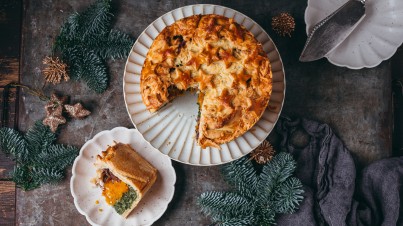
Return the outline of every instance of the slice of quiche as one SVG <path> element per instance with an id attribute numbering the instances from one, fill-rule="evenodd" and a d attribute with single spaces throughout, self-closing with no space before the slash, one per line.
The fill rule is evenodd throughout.
<path id="1" fill-rule="evenodd" d="M 233 20 L 222 16 L 210 14 L 211 15 L 196 15 L 184 18 L 165 28 L 156 38 L 152 44 L 146 57 L 141 73 L 140 87 L 143 101 L 149 111 L 153 113 L 174 98 L 180 93 L 187 90 L 196 90 L 199 94 L 198 102 L 200 109 L 196 131 L 196 138 L 198 143 L 202 148 L 211 147 L 219 147 L 219 145 L 230 141 L 241 135 L 251 128 L 260 118 L 268 104 L 272 90 L 272 75 L 270 62 L 261 45 L 250 32 Z"/>
<path id="2" fill-rule="evenodd" d="M 97 157 L 95 165 L 97 168 L 97 184 L 102 187 L 102 194 L 108 204 L 113 206 L 117 213 L 126 218 L 137 205 L 143 197 L 156 181 L 157 177 L 157 170 L 139 154 L 128 144 L 117 143 L 114 145 L 109 147 L 99 155 Z"/>

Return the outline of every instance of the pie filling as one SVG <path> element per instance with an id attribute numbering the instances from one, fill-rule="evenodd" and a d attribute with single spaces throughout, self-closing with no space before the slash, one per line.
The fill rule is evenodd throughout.
<path id="1" fill-rule="evenodd" d="M 128 209 L 132 207 L 133 202 L 137 199 L 137 194 L 134 189 L 129 186 L 111 173 L 109 169 L 102 169 L 100 179 L 102 182 L 102 195 L 104 196 L 105 200 L 108 204 L 113 206 L 117 213 L 122 214 Z"/>
<path id="2" fill-rule="evenodd" d="M 244 133 L 253 126 L 263 113 L 269 101 L 272 89 L 272 76 L 270 63 L 260 43 L 258 43 L 251 33 L 231 19 L 216 15 L 195 15 L 178 21 L 164 29 L 154 41 L 149 51 L 141 73 L 141 88 L 142 98 L 149 111 L 154 112 L 173 99 L 187 90 L 195 90 L 199 93 L 198 100 L 199 109 L 196 130 L 196 140 L 202 148 L 211 147 L 217 147 L 221 144 L 230 141 Z"/>

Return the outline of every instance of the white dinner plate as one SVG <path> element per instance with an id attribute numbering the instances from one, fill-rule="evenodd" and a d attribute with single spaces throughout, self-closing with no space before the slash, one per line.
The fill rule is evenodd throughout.
<path id="1" fill-rule="evenodd" d="M 338 46 L 326 56 L 331 63 L 338 66 L 342 66 L 354 69 L 359 69 L 365 67 L 371 68 L 379 65 L 382 61 L 390 58 L 396 51 L 403 41 L 403 0 L 366 0 L 366 15 L 351 34 Z M 308 35 L 313 27 L 320 21 L 348 1 L 346 0 L 308 0 L 308 5 L 305 12 L 306 31 Z"/>
<path id="2" fill-rule="evenodd" d="M 137 39 L 128 57 L 124 73 L 123 84 L 124 99 L 128 113 L 133 123 L 147 141 L 158 150 L 175 160 L 183 163 L 195 165 L 213 165 L 226 163 L 239 158 L 247 154 L 259 145 L 271 132 L 282 110 L 285 94 L 285 77 L 284 70 L 280 55 L 273 42 L 265 31 L 253 20 L 241 13 L 230 8 L 214 5 L 201 4 L 182 7 L 166 13 L 148 26 Z M 142 67 L 149 49 L 153 41 L 164 28 L 178 20 L 196 14 L 217 14 L 232 18 L 251 32 L 262 45 L 271 62 L 273 77 L 273 90 L 269 104 L 261 118 L 249 131 L 232 141 L 221 145 L 221 150 L 214 148 L 201 149 L 194 140 L 195 134 L 196 118 L 198 111 L 196 94 L 189 93 L 176 99 L 155 113 L 150 113 L 143 104 L 140 92 L 140 79 Z"/>
<path id="3" fill-rule="evenodd" d="M 74 199 L 74 203 L 79 212 L 85 216 L 88 222 L 92 225 L 109 225 L 113 226 L 130 225 L 140 226 L 141 225 L 150 225 L 162 216 L 173 196 L 174 192 L 174 185 L 176 181 L 176 175 L 171 163 L 170 158 L 162 154 L 143 139 L 140 133 L 135 129 L 129 129 L 122 127 L 118 127 L 111 130 L 102 131 L 96 135 L 90 140 L 84 144 L 80 151 L 79 155 L 74 162 L 72 170 L 72 175 L 70 187 Z M 120 216 L 113 208 L 106 203 L 102 193 L 101 188 L 95 186 L 91 179 L 96 178 L 96 170 L 94 163 L 98 154 L 107 149 L 107 147 L 114 144 L 114 141 L 129 144 L 143 157 L 155 167 L 158 171 L 158 176 L 156 181 L 127 219 Z"/>

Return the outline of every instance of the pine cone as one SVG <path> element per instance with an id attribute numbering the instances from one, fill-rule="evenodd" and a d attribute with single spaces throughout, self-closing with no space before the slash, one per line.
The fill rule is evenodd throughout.
<path id="1" fill-rule="evenodd" d="M 271 144 L 268 141 L 264 140 L 257 148 L 250 153 L 251 159 L 253 159 L 259 164 L 265 164 L 271 160 L 275 154 L 275 151 Z"/>

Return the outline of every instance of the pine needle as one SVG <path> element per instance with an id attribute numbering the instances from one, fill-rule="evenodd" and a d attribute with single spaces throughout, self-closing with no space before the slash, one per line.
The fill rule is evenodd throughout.
<path id="1" fill-rule="evenodd" d="M 29 159 L 26 141 L 23 138 L 18 131 L 16 131 L 10 128 L 2 127 L 4 128 L 0 128 L 0 150 L 9 155 L 17 162 L 24 162 L 28 160 Z"/>
<path id="2" fill-rule="evenodd" d="M 25 135 L 24 139 L 26 140 L 29 153 L 31 156 L 31 158 L 38 154 L 42 151 L 44 150 L 52 144 L 56 139 L 56 135 L 52 132 L 48 126 L 44 126 L 42 122 L 40 121 L 36 121 L 33 127 L 30 128 Z"/>
<path id="3" fill-rule="evenodd" d="M 274 203 L 275 209 L 277 213 L 294 213 L 299 204 L 302 200 L 303 198 L 302 193 L 303 195 L 302 185 L 301 181 L 294 177 L 292 177 L 288 180 L 287 180 L 281 184 L 280 184 L 278 189 L 276 189 L 274 196 Z"/>
<path id="4" fill-rule="evenodd" d="M 250 162 L 247 158 L 243 158 L 238 161 L 235 161 L 231 163 L 227 164 L 222 167 L 222 171 L 224 179 L 230 184 L 234 186 L 240 192 L 248 197 L 252 197 L 257 191 L 258 179 L 256 171 L 251 161 Z"/>
<path id="5" fill-rule="evenodd" d="M 17 164 L 12 173 L 12 179 L 16 184 L 19 187 L 25 190 L 32 190 L 46 183 L 53 183 L 62 180 L 64 177 L 66 167 L 70 166 L 78 154 L 78 149 L 72 146 L 67 146 L 59 144 L 54 144 L 56 139 L 56 135 L 50 131 L 49 127 L 43 125 L 41 121 L 37 121 L 27 132 L 24 137 L 13 129 L 7 128 L 0 128 L 0 146 L 2 151 L 15 159 Z"/>
<path id="6" fill-rule="evenodd" d="M 246 216 L 252 214 L 252 206 L 254 205 L 252 201 L 236 193 L 226 192 L 216 192 L 207 192 L 202 194 L 198 200 L 200 205 L 201 205 L 202 211 L 208 215 L 215 215 L 224 215 L 231 218 L 238 216 Z"/>
<path id="7" fill-rule="evenodd" d="M 54 52 L 60 52 L 62 56 L 63 61 L 67 63 L 69 67 L 69 74 L 71 78 L 78 80 L 83 79 L 90 88 L 98 93 L 102 93 L 107 89 L 109 78 L 106 65 L 105 60 L 110 59 L 126 58 L 134 42 L 130 36 L 118 30 L 110 29 L 112 18 L 110 0 L 98 0 L 82 13 L 73 13 L 66 21 L 62 27 L 60 33 L 57 37 L 53 47 Z"/>
<path id="8" fill-rule="evenodd" d="M 296 164 L 291 155 L 284 152 L 282 152 L 275 156 L 275 157 L 270 163 L 264 166 L 262 172 L 260 176 L 261 179 L 258 184 L 259 189 L 265 191 L 265 192 L 260 193 L 260 199 L 267 199 L 272 196 L 274 191 L 276 190 L 278 185 L 283 182 L 290 177 L 296 168 Z"/>
<path id="9" fill-rule="evenodd" d="M 296 163 L 290 154 L 286 153 L 279 153 L 269 162 L 265 165 L 261 171 L 256 168 L 246 157 L 223 166 L 222 172 L 224 177 L 227 182 L 234 186 L 235 191 L 225 192 L 212 191 L 204 193 L 198 198 L 197 203 L 200 207 L 203 213 L 211 217 L 212 221 L 217 225 L 271 225 L 275 224 L 275 217 L 276 213 L 292 213 L 296 210 L 303 199 L 302 183 L 292 175 L 296 167 Z"/>

